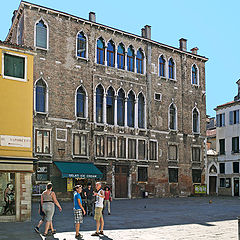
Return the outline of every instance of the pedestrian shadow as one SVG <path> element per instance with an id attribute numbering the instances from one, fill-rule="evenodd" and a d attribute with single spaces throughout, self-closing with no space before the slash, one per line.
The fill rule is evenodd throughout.
<path id="1" fill-rule="evenodd" d="M 58 240 L 60 239 L 53 236 L 55 235 L 46 236 L 46 237 L 40 234 L 41 239 L 44 240 Z"/>
<path id="2" fill-rule="evenodd" d="M 99 236 L 99 239 L 104 240 L 112 240 L 114 239 L 107 237 L 109 236 L 104 235 L 103 236 Z"/>

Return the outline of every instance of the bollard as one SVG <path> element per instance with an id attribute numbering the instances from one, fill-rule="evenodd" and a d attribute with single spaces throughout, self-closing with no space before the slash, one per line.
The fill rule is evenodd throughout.
<path id="1" fill-rule="evenodd" d="M 236 219 L 238 219 L 238 240 L 240 240 L 240 216 Z"/>

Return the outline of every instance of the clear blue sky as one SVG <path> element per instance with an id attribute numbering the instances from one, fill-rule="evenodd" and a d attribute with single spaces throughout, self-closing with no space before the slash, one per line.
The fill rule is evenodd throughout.
<path id="1" fill-rule="evenodd" d="M 92 11 L 96 12 L 97 22 L 139 35 L 143 26 L 147 24 L 152 26 L 152 39 L 175 47 L 179 46 L 178 40 L 183 37 L 188 39 L 188 50 L 196 46 L 199 48 L 199 54 L 210 58 L 206 65 L 207 114 L 214 116 L 216 112 L 213 110 L 216 106 L 232 100 L 237 93 L 237 86 L 235 83 L 240 77 L 240 51 L 239 47 L 240 37 L 239 21 L 240 0 L 234 0 L 227 1 L 219 0 L 200 0 L 196 1 L 188 0 L 173 0 L 169 1 L 157 0 L 123 0 L 119 1 L 101 0 L 93 0 L 89 1 L 77 0 L 32 0 L 31 2 L 75 15 L 84 18 L 88 19 L 88 13 Z M 13 10 L 18 8 L 20 0 L 9 0 L 1 3 L 0 14 L 0 40 L 4 40 L 10 27 Z"/>

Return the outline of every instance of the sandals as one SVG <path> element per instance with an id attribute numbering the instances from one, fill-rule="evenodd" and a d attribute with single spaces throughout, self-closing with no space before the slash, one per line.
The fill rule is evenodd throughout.
<path id="1" fill-rule="evenodd" d="M 104 235 L 103 231 L 99 231 L 99 235 Z"/>
<path id="2" fill-rule="evenodd" d="M 76 239 L 83 238 L 83 237 L 84 236 L 79 233 L 80 234 L 76 235 L 75 236 Z"/>
<path id="3" fill-rule="evenodd" d="M 100 233 L 96 232 L 92 234 L 90 235 L 92 236 L 99 236 L 99 234 Z"/>

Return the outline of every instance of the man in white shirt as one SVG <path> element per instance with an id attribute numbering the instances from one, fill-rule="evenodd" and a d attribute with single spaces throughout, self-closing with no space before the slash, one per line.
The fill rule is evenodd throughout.
<path id="1" fill-rule="evenodd" d="M 96 196 L 95 209 L 95 213 L 94 218 L 96 221 L 96 232 L 91 235 L 91 236 L 95 236 L 104 235 L 103 230 L 104 225 L 104 221 L 102 213 L 103 207 L 104 197 L 104 191 L 102 189 L 101 184 L 102 183 L 98 182 L 96 184 L 97 193 L 95 192 L 94 191 L 94 196 Z M 99 228 L 100 228 L 100 232 L 99 233 Z M 101 226 L 101 229 L 100 227 Z"/>

